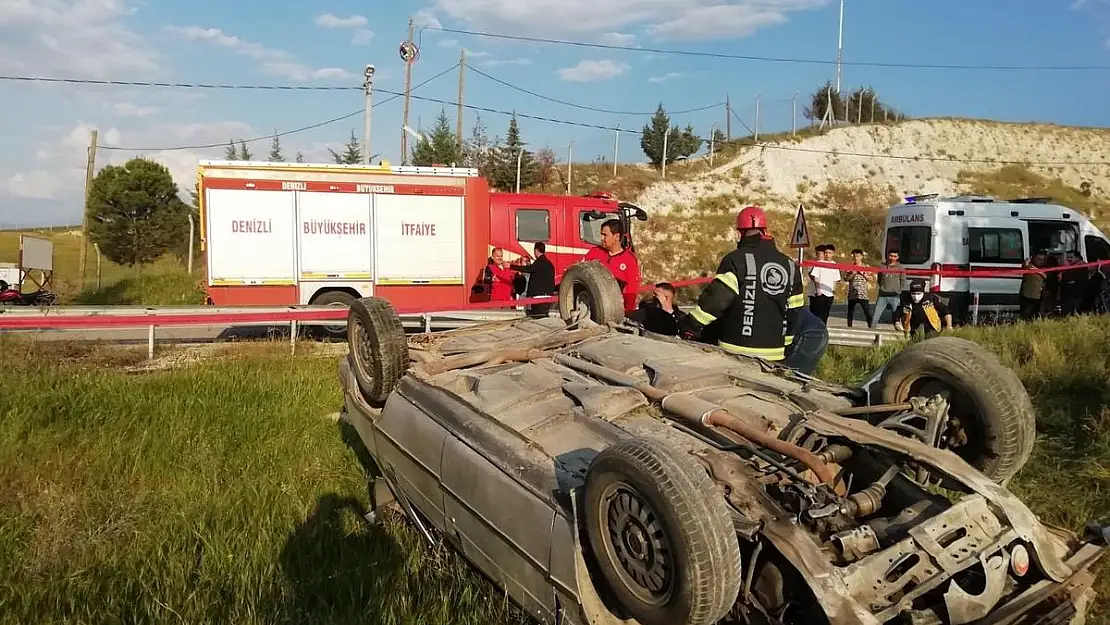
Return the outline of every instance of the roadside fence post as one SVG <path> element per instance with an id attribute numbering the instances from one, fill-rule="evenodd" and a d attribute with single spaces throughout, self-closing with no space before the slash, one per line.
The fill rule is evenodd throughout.
<path id="1" fill-rule="evenodd" d="M 291 355 L 295 355 L 296 342 L 298 330 L 298 322 L 294 319 L 290 319 L 290 341 Z"/>
<path id="2" fill-rule="evenodd" d="M 148 326 L 148 360 L 153 360 L 154 356 L 155 344 L 155 327 L 156 327 L 153 323 Z"/>
<path id="3" fill-rule="evenodd" d="M 980 300 L 978 291 L 972 294 L 972 325 L 974 326 L 978 324 L 979 302 Z"/>

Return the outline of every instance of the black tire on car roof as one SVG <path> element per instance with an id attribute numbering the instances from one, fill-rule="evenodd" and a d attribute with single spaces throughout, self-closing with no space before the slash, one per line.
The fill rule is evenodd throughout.
<path id="1" fill-rule="evenodd" d="M 589 308 L 591 320 L 599 324 L 621 324 L 624 320 L 624 304 L 621 290 L 615 278 L 607 267 L 596 261 L 574 263 L 563 274 L 558 290 L 559 308 L 560 317 L 565 321 L 571 321 L 576 317 L 579 305 Z"/>
<path id="2" fill-rule="evenodd" d="M 708 625 L 722 619 L 734 604 L 740 588 L 741 560 L 737 538 L 724 495 L 703 468 L 691 455 L 650 440 L 626 440 L 604 448 L 592 462 L 585 478 L 585 521 L 588 539 L 608 588 L 628 611 L 644 625 Z"/>
<path id="3" fill-rule="evenodd" d="M 1027 391 L 1015 372 L 1006 366 L 991 352 L 973 341 L 951 336 L 939 336 L 915 343 L 894 356 L 887 364 L 878 383 L 878 395 L 883 403 L 901 403 L 914 396 L 930 396 L 938 393 L 946 395 L 949 402 L 949 416 L 958 419 L 967 436 L 966 444 L 951 449 L 966 461 L 996 482 L 1005 485 L 1027 462 L 1032 451 L 1036 434 L 1035 412 Z"/>
<path id="4" fill-rule="evenodd" d="M 356 299 L 351 305 L 348 315 L 347 337 L 349 351 L 352 357 L 353 372 L 363 397 L 374 407 L 383 404 L 407 370 L 409 362 L 407 340 L 402 322 L 393 307 L 385 300 L 374 297 Z"/>

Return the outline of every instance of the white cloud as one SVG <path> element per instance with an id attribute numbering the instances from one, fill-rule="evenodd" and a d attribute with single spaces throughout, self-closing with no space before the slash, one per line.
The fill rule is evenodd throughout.
<path id="1" fill-rule="evenodd" d="M 705 20 L 716 14 L 725 16 L 729 27 L 739 29 L 732 38 L 746 37 L 760 27 L 785 21 L 787 13 L 817 8 L 829 4 L 831 0 L 611 0 L 604 2 L 592 0 L 471 0 L 435 0 L 434 9 L 441 14 L 477 28 L 531 35 L 591 35 L 622 34 L 620 30 L 633 25 L 646 24 L 661 36 L 697 36 L 700 31 L 712 37 L 728 36 L 723 27 L 713 29 L 710 23 L 699 31 L 691 22 L 697 16 Z"/>
<path id="2" fill-rule="evenodd" d="M 747 37 L 755 33 L 759 28 L 783 23 L 788 19 L 781 11 L 757 8 L 750 5 L 719 5 L 714 6 L 694 8 L 675 18 L 649 27 L 647 32 L 656 37 L 662 39 L 730 39 Z"/>
<path id="3" fill-rule="evenodd" d="M 367 17 L 360 15 L 353 15 L 347 18 L 341 18 L 329 13 L 318 15 L 315 22 L 318 26 L 326 28 L 364 28 L 368 23 Z"/>
<path id="4" fill-rule="evenodd" d="M 485 51 L 475 51 L 465 48 L 467 57 L 471 59 L 478 58 L 485 58 L 490 56 L 490 53 Z M 529 64 L 530 60 L 526 59 L 522 59 L 528 62 L 522 64 Z"/>
<path id="5" fill-rule="evenodd" d="M 413 18 L 414 26 L 418 28 L 425 27 L 436 29 L 442 28 L 442 24 L 433 11 L 430 9 L 425 8 L 418 11 L 411 17 Z"/>
<path id="6" fill-rule="evenodd" d="M 147 118 L 157 112 L 158 108 L 140 106 L 131 102 L 121 101 L 115 103 L 113 107 L 116 114 L 127 117 Z"/>
<path id="7" fill-rule="evenodd" d="M 445 39 L 440 41 L 437 45 L 444 48 L 453 48 L 458 46 L 458 41 L 455 39 Z"/>
<path id="8" fill-rule="evenodd" d="M 676 79 L 681 78 L 683 74 L 679 72 L 669 72 L 660 76 L 653 76 L 648 78 L 647 81 L 649 83 L 661 83 Z"/>
<path id="9" fill-rule="evenodd" d="M 613 32 L 609 32 L 607 33 L 603 33 L 600 37 L 600 42 L 607 45 L 628 47 L 634 45 L 636 40 L 635 35 L 625 33 Z"/>
<path id="10" fill-rule="evenodd" d="M 562 80 L 574 82 L 592 82 L 612 79 L 626 73 L 630 67 L 626 64 L 605 59 L 606 60 L 583 60 L 573 67 L 559 69 L 558 73 Z"/>
<path id="11" fill-rule="evenodd" d="M 133 78 L 155 75 L 159 73 L 158 57 L 125 22 L 135 11 L 130 0 L 0 0 L 0 70 L 13 73 L 64 75 L 68 77 L 101 79 L 124 77 Z"/>
<path id="12" fill-rule="evenodd" d="M 360 29 L 353 34 L 351 41 L 352 45 L 368 45 L 374 37 L 374 33 L 367 29 Z"/>
<path id="13" fill-rule="evenodd" d="M 531 65 L 532 63 L 531 59 L 527 58 L 515 58 L 513 59 L 487 59 L 480 62 L 481 66 L 491 67 L 508 65 L 527 66 Z M 468 50 L 468 55 L 472 54 Z"/>
<path id="14" fill-rule="evenodd" d="M 184 27 L 168 26 L 167 31 L 186 40 L 204 42 L 228 49 L 239 55 L 258 61 L 263 72 L 297 81 L 330 78 L 344 78 L 349 76 L 348 71 L 338 68 L 314 68 L 294 60 L 293 56 L 285 51 L 269 48 L 260 44 L 227 34 L 217 28 L 204 28 L 193 26 Z"/>

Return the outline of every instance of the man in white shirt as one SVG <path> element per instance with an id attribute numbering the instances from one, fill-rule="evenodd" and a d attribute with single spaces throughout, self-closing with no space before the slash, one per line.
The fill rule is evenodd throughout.
<path id="1" fill-rule="evenodd" d="M 813 294 L 810 299 L 810 310 L 826 324 L 833 304 L 836 283 L 842 280 L 841 272 L 834 267 L 810 267 L 809 274 L 814 287 Z M 832 255 L 836 248 L 831 245 L 821 245 L 816 248 L 817 262 L 833 262 Z"/>

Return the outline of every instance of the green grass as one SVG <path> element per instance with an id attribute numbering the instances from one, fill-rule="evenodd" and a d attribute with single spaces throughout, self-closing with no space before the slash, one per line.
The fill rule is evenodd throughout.
<path id="1" fill-rule="evenodd" d="M 358 518 L 366 499 L 361 468 L 328 415 L 341 407 L 334 357 L 319 357 L 321 347 L 306 346 L 292 359 L 286 345 L 255 344 L 225 347 L 226 354 L 205 364 L 137 374 L 122 367 L 142 359 L 142 353 L 52 343 L 35 345 L 0 338 L 5 354 L 5 390 L 0 395 L 0 624 L 33 622 L 102 623 L 172 622 L 285 623 L 523 623 L 521 613 L 453 553 L 427 550 L 405 523 L 394 522 L 369 530 Z M 1110 318 L 957 331 L 990 347 L 1017 372 L 1033 396 L 1039 418 L 1039 437 L 1034 456 L 1012 487 L 1046 521 L 1078 531 L 1088 519 L 1110 511 Z M 897 348 L 891 345 L 875 351 L 831 348 L 818 373 L 829 380 L 856 382 Z M 1110 595 L 1107 575 L 1100 575 L 1099 594 Z M 1095 613 L 1089 623 L 1110 625 L 1110 617 Z"/>
<path id="2" fill-rule="evenodd" d="M 130 375 L 117 366 L 140 356 L 54 345 L 33 347 L 0 340 L 5 352 L 5 390 L 0 395 L 0 623 L 385 623 L 512 623 L 518 614 L 455 556 L 418 548 L 418 538 L 403 523 L 372 530 L 358 520 L 367 499 L 360 467 L 327 414 L 340 410 L 335 358 L 289 357 L 286 346 L 236 347 L 232 357 L 170 371 Z"/>

